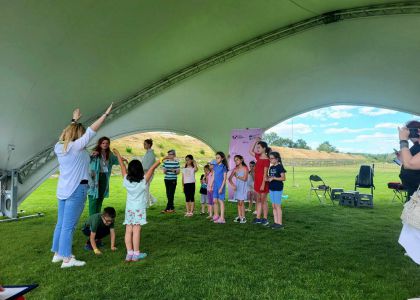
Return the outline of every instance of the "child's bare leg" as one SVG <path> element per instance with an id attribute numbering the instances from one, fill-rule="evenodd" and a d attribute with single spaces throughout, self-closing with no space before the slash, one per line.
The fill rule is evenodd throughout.
<path id="1" fill-rule="evenodd" d="M 240 217 L 245 218 L 245 202 L 244 201 L 240 201 L 241 203 L 241 207 L 240 205 L 241 209 L 241 212 L 242 216 Z"/>
<path id="2" fill-rule="evenodd" d="M 282 224 L 282 209 L 281 204 L 279 205 L 277 205 L 277 216 L 278 224 Z"/>
<path id="3" fill-rule="evenodd" d="M 139 225 L 133 225 L 133 244 L 134 252 L 139 252 L 140 250 L 140 242 L 141 226 Z"/>
<path id="4" fill-rule="evenodd" d="M 262 194 L 260 195 L 261 197 L 261 203 L 263 211 L 263 216 L 266 220 L 268 216 L 268 207 L 267 198 L 267 194 Z"/>
<path id="5" fill-rule="evenodd" d="M 126 225 L 125 238 L 125 243 L 127 251 L 133 251 L 133 243 L 132 239 L 133 231 L 133 225 Z"/>
<path id="6" fill-rule="evenodd" d="M 213 215 L 213 206 L 212 205 L 208 205 L 208 213 L 211 218 Z"/>
<path id="7" fill-rule="evenodd" d="M 274 219 L 274 223 L 277 223 L 278 225 L 278 221 L 277 214 L 278 216 L 277 212 L 277 209 L 276 204 L 272 204 L 273 212 Z"/>
<path id="8" fill-rule="evenodd" d="M 256 196 L 256 207 L 257 215 L 257 219 L 260 219 L 261 217 L 262 208 L 261 197 L 262 194 L 257 193 Z"/>
<path id="9" fill-rule="evenodd" d="M 218 209 L 219 211 L 218 199 L 214 199 L 214 215 L 215 217 L 219 217 L 219 216 Z"/>
<path id="10" fill-rule="evenodd" d="M 225 208 L 224 205 L 224 201 L 220 201 L 220 219 L 222 220 L 226 219 L 224 217 Z"/>

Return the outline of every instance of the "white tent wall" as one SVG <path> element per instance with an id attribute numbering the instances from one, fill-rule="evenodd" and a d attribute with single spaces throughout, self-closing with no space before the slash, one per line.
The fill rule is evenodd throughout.
<path id="1" fill-rule="evenodd" d="M 418 96 L 420 92 L 419 77 L 420 62 L 418 55 L 420 48 L 420 15 L 396 15 L 356 19 L 320 26 L 264 46 L 210 68 L 173 86 L 107 123 L 97 134 L 117 137 L 136 132 L 161 130 L 185 133 L 199 138 L 217 150 L 227 150 L 230 130 L 234 128 L 256 127 L 267 128 L 288 118 L 316 108 L 339 104 L 365 105 L 388 108 L 419 114 Z M 80 107 L 86 119 L 104 110 L 111 101 L 118 101 L 180 67 L 223 49 L 228 42 L 235 44 L 233 31 L 221 41 L 211 30 L 199 36 L 196 31 L 191 33 L 189 42 L 169 38 L 161 40 L 152 34 L 142 33 L 149 39 L 133 48 L 126 41 L 134 32 L 111 35 L 121 47 L 117 47 L 117 59 L 103 47 L 103 35 L 94 35 L 96 42 L 89 43 L 88 38 L 92 33 L 89 28 L 79 33 L 84 39 L 77 42 L 75 48 L 64 52 L 59 51 L 50 55 L 40 53 L 35 62 L 33 57 L 16 68 L 13 60 L 8 61 L 0 75 L 4 89 L 0 89 L 1 112 L 0 169 L 14 169 L 56 140 L 63 127 L 70 122 L 72 108 Z M 55 159 L 43 166 L 19 185 L 18 196 L 21 201 L 57 167 Z M 262 23 L 249 32 L 250 36 L 243 34 L 253 22 L 238 30 L 240 38 L 236 42 L 256 35 L 257 31 L 278 28 L 272 18 Z M 287 6 L 293 18 L 284 18 L 287 22 L 308 16 L 308 12 Z M 88 23 L 93 26 L 110 26 L 106 20 L 95 19 Z M 177 24 L 181 27 L 171 28 L 176 36 L 178 29 L 188 34 L 187 24 Z M 206 45 L 193 54 L 189 46 L 202 42 Z M 7 144 L 14 144 L 16 148 L 7 160 Z M 210 12 L 208 18 L 215 17 L 220 11 L 206 7 Z M 168 53 L 173 53 L 178 59 L 166 61 Z M 66 53 L 70 59 L 55 66 Z M 345 1 L 324 1 L 329 4 L 350 3 Z M 36 68 L 42 69 L 42 77 L 37 77 Z M 171 52 L 161 52 L 163 48 L 172 46 Z M 20 57 L 32 49 L 22 48 Z M 210 38 L 215 40 L 214 45 L 206 44 Z M 370 1 L 350 1 L 364 4 Z M 315 6 L 316 1 L 304 2 Z M 112 8 L 110 2 L 103 10 Z M 326 8 L 341 8 L 331 5 Z M 0 55 L 3 64 L 6 59 Z"/>

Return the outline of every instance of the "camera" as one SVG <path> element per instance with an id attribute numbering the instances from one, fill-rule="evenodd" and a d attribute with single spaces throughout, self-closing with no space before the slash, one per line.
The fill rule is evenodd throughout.
<path id="1" fill-rule="evenodd" d="M 420 137 L 419 133 L 419 129 L 417 128 L 408 128 L 409 130 L 409 136 L 410 140 L 412 138 L 418 138 Z"/>

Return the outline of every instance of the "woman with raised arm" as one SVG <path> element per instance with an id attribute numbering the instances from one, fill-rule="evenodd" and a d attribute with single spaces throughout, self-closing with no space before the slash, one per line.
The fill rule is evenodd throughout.
<path id="1" fill-rule="evenodd" d="M 415 263 L 420 264 L 420 228 L 417 228 L 407 223 L 403 223 L 403 227 L 401 231 L 399 239 L 399 243 L 403 246 L 406 252 L 406 255 L 410 257 Z M 405 127 L 403 128 L 399 128 L 400 150 L 400 157 L 404 168 L 410 170 L 420 170 L 420 153 L 413 155 L 411 153 L 409 147 L 408 139 L 410 138 L 410 131 Z"/>
<path id="2" fill-rule="evenodd" d="M 104 136 L 99 139 L 96 146 L 91 154 L 90 169 L 90 175 L 88 195 L 89 201 L 89 216 L 96 214 L 101 212 L 102 205 L 104 198 L 109 198 L 109 183 L 113 165 L 119 165 L 118 159 L 110 150 L 110 138 Z"/>
<path id="3" fill-rule="evenodd" d="M 57 187 L 58 209 L 58 216 L 53 238 L 53 242 L 51 251 L 54 252 L 53 263 L 62 262 L 61 268 L 85 265 L 85 262 L 77 260 L 72 254 L 72 244 L 73 234 L 79 219 L 83 211 L 87 195 L 88 185 L 90 157 L 86 147 L 103 123 L 111 111 L 112 103 L 108 108 L 105 113 L 86 129 L 78 120 L 82 117 L 79 108 L 74 110 L 72 119 L 70 124 L 63 130 L 58 142 L 55 146 L 54 151 L 58 159 L 60 173 Z"/>

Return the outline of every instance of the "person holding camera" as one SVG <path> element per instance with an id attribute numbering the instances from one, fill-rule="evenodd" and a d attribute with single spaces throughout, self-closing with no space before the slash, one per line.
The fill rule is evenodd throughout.
<path id="1" fill-rule="evenodd" d="M 400 156 L 401 160 L 404 170 L 416 171 L 420 171 L 420 151 L 413 155 L 409 145 L 408 139 L 419 139 L 419 129 L 410 127 L 404 127 L 402 128 L 398 128 L 399 132 L 400 148 Z M 399 240 L 399 244 L 404 247 L 407 256 L 409 256 L 415 263 L 420 264 L 420 229 L 413 226 L 403 221 L 403 227 L 400 234 Z M 413 122 L 409 122 L 407 125 L 413 126 Z M 417 190 L 418 186 L 412 192 L 412 194 Z M 413 185 L 415 181 L 409 183 Z"/>
<path id="2" fill-rule="evenodd" d="M 417 170 L 406 167 L 404 162 L 401 167 L 400 175 L 399 176 L 401 180 L 402 184 L 407 192 L 407 197 L 406 201 L 408 201 L 413 194 L 418 188 L 420 184 L 420 169 Z M 409 139 L 413 144 L 409 151 L 412 157 L 420 152 L 419 136 L 420 122 L 412 120 L 414 121 L 410 121 L 405 125 L 409 133 L 407 140 Z M 397 153 L 397 158 L 402 161 L 402 155 L 401 151 Z"/>

